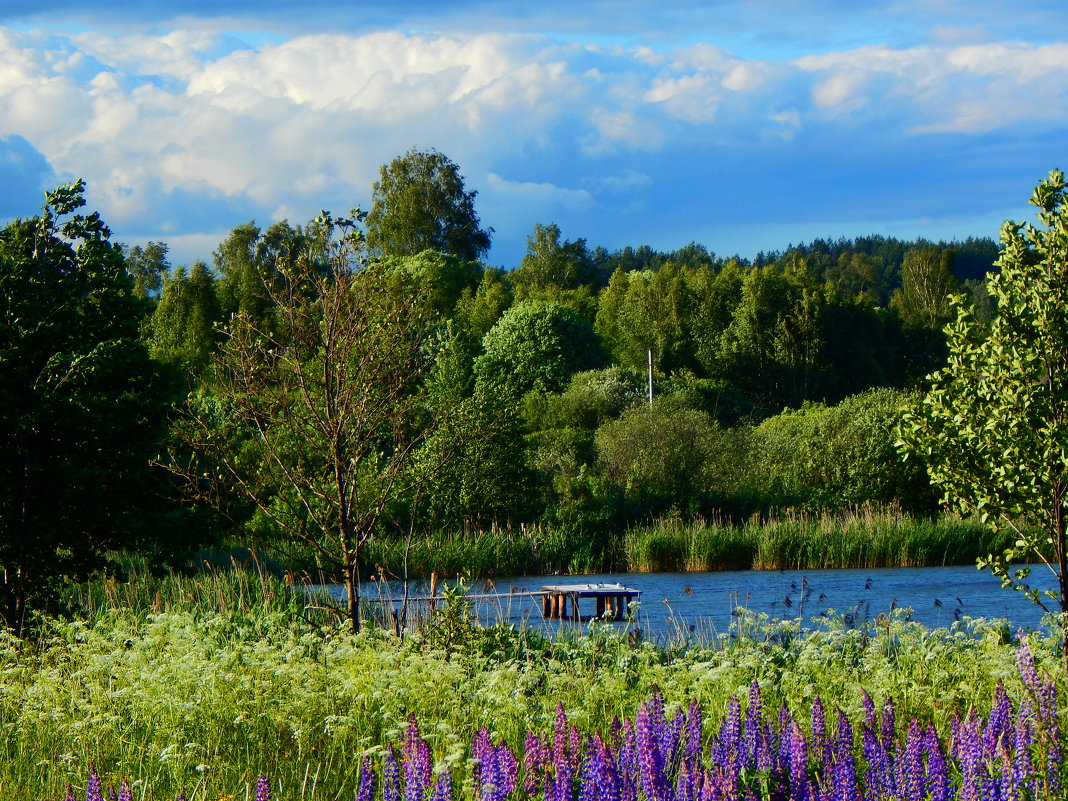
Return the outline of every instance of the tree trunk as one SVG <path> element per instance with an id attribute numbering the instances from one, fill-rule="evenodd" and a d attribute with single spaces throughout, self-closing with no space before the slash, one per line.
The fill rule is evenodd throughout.
<path id="1" fill-rule="evenodd" d="M 352 633 L 359 633 L 360 629 L 359 604 L 358 573 L 358 560 L 347 549 L 344 556 L 343 572 L 347 601 L 347 612 Z"/>

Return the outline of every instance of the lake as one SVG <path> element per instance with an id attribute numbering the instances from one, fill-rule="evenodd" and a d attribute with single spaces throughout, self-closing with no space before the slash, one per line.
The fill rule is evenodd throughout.
<path id="1" fill-rule="evenodd" d="M 579 624 L 541 619 L 541 599 L 524 594 L 554 584 L 618 583 L 642 591 L 637 623 L 648 636 L 669 637 L 683 632 L 703 636 L 728 632 L 739 606 L 783 620 L 802 616 L 811 623 L 832 612 L 848 616 L 858 624 L 894 609 L 911 608 L 912 619 L 931 627 L 944 627 L 963 617 L 1005 618 L 1012 628 L 1040 628 L 1042 611 L 1020 593 L 1002 588 L 998 579 L 972 566 L 947 567 L 778 571 L 727 571 L 703 573 L 647 573 L 558 576 L 527 576 L 472 581 L 467 591 L 473 595 L 498 593 L 496 599 L 476 598 L 473 603 L 482 622 L 504 622 L 560 628 Z M 398 582 L 383 588 L 372 582 L 361 587 L 365 600 L 402 594 Z M 1055 582 L 1047 569 L 1037 565 L 1032 572 L 1038 586 L 1052 588 Z M 593 599 L 582 601 L 581 610 L 585 617 L 594 613 Z M 412 585 L 410 595 L 427 593 L 425 584 Z M 342 598 L 344 588 L 335 588 Z"/>

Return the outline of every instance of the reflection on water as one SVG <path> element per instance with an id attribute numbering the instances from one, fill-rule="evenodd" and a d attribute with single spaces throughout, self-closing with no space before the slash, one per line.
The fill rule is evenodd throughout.
<path id="1" fill-rule="evenodd" d="M 555 628 L 575 623 L 542 620 L 540 597 L 528 595 L 548 584 L 577 584 L 615 582 L 642 591 L 637 623 L 647 635 L 664 636 L 690 632 L 704 636 L 727 632 L 741 607 L 776 618 L 816 620 L 834 612 L 862 624 L 894 609 L 911 608 L 911 618 L 930 627 L 945 627 L 964 617 L 1006 618 L 1012 628 L 1039 628 L 1043 612 L 1020 593 L 1002 588 L 998 579 L 971 566 L 951 567 L 817 570 L 803 571 L 730 571 L 706 573 L 608 574 L 573 576 L 529 576 L 473 581 L 467 590 L 482 622 L 506 622 Z M 385 585 L 363 584 L 363 598 L 400 597 L 402 590 L 398 584 Z M 1053 577 L 1041 567 L 1034 568 L 1035 584 L 1052 589 Z M 586 617 L 594 612 L 594 600 L 586 600 L 580 608 Z M 410 595 L 426 594 L 426 585 L 409 585 Z"/>

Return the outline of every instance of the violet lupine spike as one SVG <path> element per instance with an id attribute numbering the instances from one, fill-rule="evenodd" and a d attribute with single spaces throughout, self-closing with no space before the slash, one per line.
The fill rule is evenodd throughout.
<path id="1" fill-rule="evenodd" d="M 927 755 L 925 776 L 926 796 L 932 801 L 951 801 L 952 795 L 951 785 L 946 760 L 937 734 L 932 724 L 928 724 L 925 733 L 924 749 Z"/>
<path id="2" fill-rule="evenodd" d="M 257 779 L 255 801 L 270 801 L 271 796 L 270 784 L 265 774 L 260 774 Z"/>
<path id="3" fill-rule="evenodd" d="M 89 764 L 89 777 L 86 792 L 85 801 L 104 801 L 102 785 L 99 777 L 92 763 Z"/>
<path id="4" fill-rule="evenodd" d="M 700 758 L 702 752 L 703 730 L 703 722 L 701 710 L 696 701 L 692 701 L 689 706 L 686 725 L 686 735 L 683 758 L 692 765 L 696 765 Z"/>
<path id="5" fill-rule="evenodd" d="M 387 745 L 383 758 L 382 779 L 382 801 L 401 801 L 400 774 L 400 769 L 392 747 Z"/>
<path id="6" fill-rule="evenodd" d="M 636 801 L 637 797 L 638 778 L 639 770 L 637 760 L 637 747 L 634 726 L 630 719 L 625 719 L 622 724 L 621 743 L 617 753 L 617 768 L 619 777 L 621 801 Z"/>
<path id="7" fill-rule="evenodd" d="M 892 750 L 895 740 L 895 734 L 896 716 L 894 704 L 892 698 L 888 697 L 884 702 L 882 710 L 882 716 L 880 726 L 880 736 L 883 747 L 888 753 Z"/>
<path id="8" fill-rule="evenodd" d="M 926 797 L 925 784 L 925 770 L 923 762 L 923 755 L 926 745 L 926 738 L 923 730 L 918 720 L 914 718 L 910 721 L 906 736 L 902 757 L 899 761 L 900 776 L 898 792 L 906 801 L 922 801 Z"/>
<path id="9" fill-rule="evenodd" d="M 473 776 L 475 784 L 480 786 L 484 781 L 483 775 L 485 770 L 485 766 L 487 762 L 486 753 L 493 748 L 491 738 L 488 730 L 485 726 L 481 726 L 476 732 L 473 738 L 471 752 L 474 763 L 472 769 Z"/>
<path id="10" fill-rule="evenodd" d="M 133 801 L 131 788 L 127 779 L 123 779 L 120 785 L 120 789 L 118 797 L 118 801 Z"/>
<path id="11" fill-rule="evenodd" d="M 889 767 L 880 742 L 872 724 L 874 720 L 874 706 L 872 706 L 872 717 L 866 719 L 872 721 L 863 723 L 861 733 L 862 752 L 865 762 L 865 800 L 870 801 L 875 801 L 883 796 L 885 789 L 889 783 L 887 772 Z"/>
<path id="12" fill-rule="evenodd" d="M 360 761 L 359 780 L 356 795 L 356 801 L 373 801 L 377 782 L 377 778 L 372 759 L 367 755 L 363 755 Z"/>
<path id="13" fill-rule="evenodd" d="M 811 801 L 808 773 L 807 745 L 803 734 L 796 720 L 791 719 L 787 731 L 783 733 L 782 739 L 787 743 L 787 767 L 789 774 L 790 801 Z"/>
<path id="14" fill-rule="evenodd" d="M 613 768 L 608 750 L 599 735 L 595 734 L 591 740 L 585 754 L 582 767 L 581 778 L 580 801 L 620 801 L 620 790 L 617 772 Z"/>
<path id="15" fill-rule="evenodd" d="M 1003 739 L 1009 736 L 1012 730 L 1013 710 L 1003 683 L 999 678 L 995 691 L 994 701 L 983 732 L 983 742 L 984 756 L 988 759 L 993 759 L 998 754 L 999 746 Z"/>
<path id="16" fill-rule="evenodd" d="M 663 757 L 661 753 L 657 728 L 658 722 L 656 701 L 643 703 L 639 708 L 636 719 L 635 729 L 640 778 L 645 801 L 674 801 L 672 789 L 665 774 Z M 661 714 L 658 721 L 662 721 Z"/>
<path id="17" fill-rule="evenodd" d="M 694 778 L 687 764 L 684 760 L 680 765 L 675 785 L 675 801 L 695 801 L 694 782 Z"/>
<path id="18" fill-rule="evenodd" d="M 834 757 L 833 776 L 836 798 L 840 801 L 860 801 L 860 797 L 856 783 L 856 767 L 853 755 L 854 741 L 853 729 L 846 716 L 839 709 L 838 716 L 838 730 L 834 745 Z"/>
<path id="19" fill-rule="evenodd" d="M 1035 743 L 1034 732 L 1035 718 L 1030 704 L 1025 699 L 1020 705 L 1016 717 L 1013 735 L 1014 756 L 1011 767 L 1012 782 L 1015 787 L 1027 788 L 1031 797 L 1038 797 L 1038 784 L 1032 757 L 1032 750 Z"/>
<path id="20" fill-rule="evenodd" d="M 510 795 L 516 788 L 518 784 L 518 765 L 515 755 L 502 738 L 495 749 L 501 791 L 503 797 Z"/>
<path id="21" fill-rule="evenodd" d="M 870 695 L 866 690 L 862 689 L 862 708 L 864 719 L 863 723 L 875 731 L 877 727 L 877 720 L 875 706 L 874 702 Z"/>
<path id="22" fill-rule="evenodd" d="M 496 749 L 487 741 L 478 751 L 475 757 L 478 766 L 476 782 L 479 788 L 477 797 L 482 801 L 502 801 L 501 781 Z M 488 741 L 488 732 L 485 737 Z"/>
<path id="23" fill-rule="evenodd" d="M 962 721 L 959 712 L 955 711 L 951 721 L 951 735 L 949 751 L 950 757 L 959 761 L 959 749 L 962 737 Z"/>
<path id="24" fill-rule="evenodd" d="M 571 747 L 568 723 L 562 703 L 558 703 L 554 727 L 553 762 L 556 766 L 558 791 L 562 791 L 565 787 L 559 782 L 560 775 L 566 775 L 569 784 L 572 780 L 576 771 L 576 766 L 574 762 L 574 752 Z"/>
<path id="25" fill-rule="evenodd" d="M 433 791 L 430 797 L 430 801 L 452 801 L 453 797 L 453 789 L 452 776 L 450 771 L 447 770 L 439 775 L 434 785 Z"/>
<path id="26" fill-rule="evenodd" d="M 830 775 L 831 754 L 829 740 L 826 729 L 825 711 L 820 697 L 816 696 L 812 704 L 811 720 L 812 736 L 812 747 L 824 770 L 826 775 Z"/>
<path id="27" fill-rule="evenodd" d="M 741 747 L 743 766 L 752 768 L 756 766 L 758 744 L 760 740 L 760 734 L 762 718 L 762 704 L 759 683 L 754 679 L 750 686 L 749 697 L 749 702 L 744 715 L 744 723 Z"/>
<path id="28" fill-rule="evenodd" d="M 525 737 L 523 762 L 524 774 L 523 790 L 526 798 L 534 799 L 543 786 L 542 772 L 545 761 L 543 757 L 543 751 L 544 747 L 540 738 L 532 732 L 528 732 Z"/>
<path id="29" fill-rule="evenodd" d="M 618 754 L 622 746 L 623 740 L 623 727 L 621 722 L 617 716 L 613 716 L 609 729 L 609 738 L 608 743 L 612 752 Z"/>
<path id="30" fill-rule="evenodd" d="M 957 749 L 961 775 L 959 794 L 960 801 L 986 801 L 986 770 L 984 762 L 981 723 L 975 710 L 971 709 L 960 726 L 960 742 Z"/>
<path id="31" fill-rule="evenodd" d="M 424 801 L 432 778 L 432 759 L 428 745 L 421 736 L 414 714 L 409 717 L 409 721 L 402 750 L 404 781 L 404 801 Z"/>
<path id="32" fill-rule="evenodd" d="M 677 768 L 677 756 L 682 733 L 685 727 L 686 719 L 685 713 L 679 708 L 669 723 L 664 726 L 664 736 L 661 742 L 661 752 L 664 759 L 667 776 L 674 776 Z"/>
<path id="33" fill-rule="evenodd" d="M 66 788 L 66 795 L 64 801 L 77 801 L 73 788 L 69 783 Z"/>

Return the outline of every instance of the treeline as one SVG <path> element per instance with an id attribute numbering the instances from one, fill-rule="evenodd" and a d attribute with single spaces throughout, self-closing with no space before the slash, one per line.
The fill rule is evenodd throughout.
<path id="1" fill-rule="evenodd" d="M 0 551 L 4 620 L 18 627 L 35 599 L 56 598 L 55 577 L 84 577 L 106 566 L 114 550 L 135 550 L 177 565 L 190 550 L 209 542 L 266 542 L 354 579 L 365 566 L 361 546 L 372 538 L 511 529 L 535 523 L 605 549 L 629 525 L 662 517 L 732 520 L 771 510 L 831 511 L 871 503 L 926 514 L 937 503 L 921 465 L 897 457 L 893 429 L 927 373 L 946 360 L 944 326 L 954 293 L 982 320 L 993 313 L 981 279 L 998 256 L 990 239 L 937 243 L 876 237 L 816 242 L 749 259 L 720 257 L 697 243 L 667 253 L 643 246 L 610 251 L 565 238 L 556 224 L 535 224 L 520 265 L 486 266 L 491 230 L 483 228 L 457 166 L 438 152 L 411 152 L 382 167 L 369 214 L 235 227 L 207 261 L 173 267 L 165 243 L 118 247 L 97 214 L 81 215 L 82 184 L 53 191 L 41 216 L 16 221 L 0 232 L 0 413 L 1 418 Z"/>
<path id="2" fill-rule="evenodd" d="M 478 530 L 535 522 L 587 532 L 619 530 L 629 523 L 662 515 L 743 517 L 767 509 L 833 510 L 867 503 L 892 504 L 914 512 L 933 512 L 935 500 L 921 465 L 901 461 L 893 446 L 895 423 L 924 376 L 944 361 L 950 294 L 963 293 L 981 317 L 991 313 L 981 278 L 993 266 L 998 247 L 989 239 L 934 243 L 878 237 L 816 242 L 749 259 L 719 257 L 697 243 L 667 253 L 643 246 L 610 251 L 563 238 L 557 225 L 535 225 L 521 264 L 506 270 L 442 251 L 416 251 L 422 238 L 393 231 L 387 248 L 369 224 L 364 258 L 401 290 L 422 297 L 425 347 L 432 350 L 432 365 L 421 385 L 424 403 L 453 411 L 418 447 L 436 466 L 415 497 L 395 504 L 380 522 L 384 532 Z M 263 229 L 251 223 L 236 227 L 214 253 L 212 263 L 172 269 L 161 244 L 130 252 L 131 272 L 152 275 L 144 337 L 152 356 L 190 379 L 193 393 L 212 393 L 213 355 L 234 315 L 247 315 L 267 328 L 273 311 L 267 287 L 277 278 L 280 263 L 322 246 L 322 230 L 280 222 Z M 651 355 L 653 370 L 651 407 L 646 369 Z M 460 225 L 479 232 L 477 215 Z M 144 255 L 156 255 L 148 270 Z"/>

